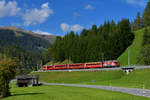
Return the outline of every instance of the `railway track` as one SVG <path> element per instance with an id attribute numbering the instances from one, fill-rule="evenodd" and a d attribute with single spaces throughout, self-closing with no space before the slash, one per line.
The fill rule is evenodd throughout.
<path id="1" fill-rule="evenodd" d="M 128 68 L 141 69 L 145 69 L 150 68 L 150 66 L 123 66 L 125 67 L 113 68 L 100 68 L 86 69 L 72 69 L 58 70 L 51 70 L 45 71 L 41 70 L 37 71 L 33 71 L 33 73 L 36 72 L 69 72 L 82 71 L 105 71 L 118 70 L 122 70 L 122 68 Z"/>

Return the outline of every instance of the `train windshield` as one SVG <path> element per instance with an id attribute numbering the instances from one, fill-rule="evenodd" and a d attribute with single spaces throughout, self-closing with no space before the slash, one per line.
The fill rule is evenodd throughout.
<path id="1" fill-rule="evenodd" d="M 51 66 L 43 66 L 44 69 L 51 68 L 53 67 Z"/>

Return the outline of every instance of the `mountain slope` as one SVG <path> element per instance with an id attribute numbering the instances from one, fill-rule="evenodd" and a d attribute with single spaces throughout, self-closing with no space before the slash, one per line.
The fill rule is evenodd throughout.
<path id="1" fill-rule="evenodd" d="M 3 45 L 16 45 L 22 47 L 26 50 L 31 51 L 41 52 L 49 47 L 55 40 L 55 36 L 47 35 L 46 36 L 44 35 L 37 34 L 29 31 L 25 31 L 21 29 L 14 27 L 1 27 L 0 30 L 0 44 Z"/>
<path id="2" fill-rule="evenodd" d="M 135 38 L 131 46 L 128 47 L 125 51 L 118 59 L 120 62 L 121 66 L 127 66 L 128 64 L 128 50 L 129 52 L 130 57 L 129 55 L 130 58 L 130 65 L 136 65 L 136 59 L 138 54 L 139 54 L 142 44 L 143 37 L 144 29 L 142 29 L 134 32 L 135 36 Z"/>

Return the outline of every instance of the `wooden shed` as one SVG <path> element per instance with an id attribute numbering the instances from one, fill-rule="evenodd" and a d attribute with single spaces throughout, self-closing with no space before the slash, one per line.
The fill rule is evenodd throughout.
<path id="1" fill-rule="evenodd" d="M 35 76 L 31 75 L 33 76 L 25 75 L 20 75 L 16 77 L 17 79 L 17 86 L 20 87 L 26 87 L 31 86 L 29 87 L 34 86 L 38 86 L 39 85 L 38 81 L 39 79 L 39 75 L 33 75 Z"/>

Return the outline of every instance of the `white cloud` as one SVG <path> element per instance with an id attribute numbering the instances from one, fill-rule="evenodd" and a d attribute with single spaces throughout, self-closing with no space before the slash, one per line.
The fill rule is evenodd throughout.
<path id="1" fill-rule="evenodd" d="M 46 32 L 39 30 L 34 30 L 33 32 L 38 34 L 45 35 L 52 35 L 52 33 Z"/>
<path id="2" fill-rule="evenodd" d="M 87 5 L 86 5 L 85 9 L 88 10 L 93 10 L 95 8 L 91 5 L 89 4 Z"/>
<path id="3" fill-rule="evenodd" d="M 125 0 L 123 1 L 131 5 L 135 6 L 139 6 L 144 7 L 146 4 L 148 0 Z"/>
<path id="4" fill-rule="evenodd" d="M 15 16 L 20 12 L 20 8 L 17 7 L 17 2 L 13 1 L 9 1 L 7 4 L 5 0 L 1 0 L 3 1 L 0 1 L 0 17 L 11 16 Z"/>
<path id="5" fill-rule="evenodd" d="M 74 24 L 76 25 L 71 26 L 70 30 L 72 31 L 76 31 L 74 32 L 82 30 L 84 27 L 78 24 Z"/>
<path id="6" fill-rule="evenodd" d="M 45 3 L 41 5 L 41 9 L 33 8 L 35 9 L 26 10 L 26 12 L 23 16 L 24 21 L 24 25 L 28 25 L 26 26 L 30 25 L 34 25 L 39 23 L 43 23 L 49 16 L 53 14 L 53 10 L 51 9 L 50 8 L 48 3 Z"/>
<path id="7" fill-rule="evenodd" d="M 63 32 L 72 31 L 76 32 L 82 30 L 84 27 L 78 24 L 73 25 L 69 25 L 64 23 L 63 22 L 60 26 Z"/>
<path id="8" fill-rule="evenodd" d="M 70 26 L 68 24 L 62 23 L 60 26 L 63 31 L 65 32 L 70 30 Z"/>

